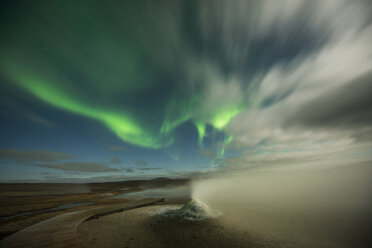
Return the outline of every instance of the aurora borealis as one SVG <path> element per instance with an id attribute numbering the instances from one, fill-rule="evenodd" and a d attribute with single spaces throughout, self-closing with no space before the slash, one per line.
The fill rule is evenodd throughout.
<path id="1" fill-rule="evenodd" d="M 56 180 L 76 178 L 109 177 L 130 177 L 144 174 L 169 175 L 214 170 L 246 161 L 259 156 L 294 156 L 327 150 L 339 150 L 341 144 L 346 147 L 358 145 L 357 152 L 365 155 L 369 149 L 369 141 L 358 141 L 361 133 L 370 135 L 371 125 L 370 118 L 364 118 L 370 111 L 365 102 L 369 97 L 372 62 L 371 36 L 368 4 L 363 1 L 320 2 L 286 1 L 280 6 L 269 1 L 128 1 L 84 1 L 14 1 L 4 4 L 1 11 L 0 71 L 2 108 L 1 117 L 2 180 L 18 180 L 20 170 L 31 175 L 25 179 L 38 180 L 48 175 L 56 176 Z M 38 160 L 16 161 L 8 153 L 25 154 L 35 150 L 49 156 L 50 152 L 72 155 L 74 159 L 59 158 L 51 161 Z M 141 170 L 136 161 L 145 161 L 147 166 L 156 170 Z M 346 96 L 348 87 L 353 87 L 353 92 L 365 92 L 357 96 Z M 307 109 L 312 105 L 322 101 L 327 108 Z M 103 166 L 98 171 L 86 169 L 90 162 L 93 168 Z M 61 164 L 68 164 L 68 170 L 63 170 Z M 343 21 L 338 19 L 334 12 L 343 17 Z M 124 149 L 109 150 L 114 146 Z M 355 12 L 360 13 L 357 18 L 353 18 Z"/>
<path id="2" fill-rule="evenodd" d="M 203 108 L 204 100 L 210 90 L 203 83 L 196 89 L 185 89 L 181 84 L 190 84 L 188 80 L 178 83 L 178 79 L 167 74 L 165 66 L 159 68 L 147 50 L 146 44 L 139 47 L 138 43 L 145 39 L 158 44 L 166 35 L 165 29 L 157 38 L 148 32 L 140 37 L 134 29 L 125 22 L 141 23 L 147 27 L 153 20 L 146 20 L 147 13 L 135 4 L 125 4 L 120 8 L 129 12 L 133 8 L 141 12 L 139 17 L 127 17 L 127 13 L 121 13 L 116 28 L 94 5 L 83 1 L 79 7 L 74 3 L 49 4 L 41 3 L 46 8 L 55 8 L 53 12 L 32 15 L 22 23 L 22 29 L 6 49 L 2 62 L 6 77 L 37 98 L 55 107 L 99 121 L 125 142 L 149 148 L 162 148 L 171 145 L 174 139 L 172 133 L 178 126 L 188 121 L 193 122 L 198 129 L 201 144 L 207 123 L 217 129 L 223 128 L 243 107 L 240 101 L 230 103 L 225 106 L 207 106 Z M 23 40 L 30 41 L 30 44 L 18 46 Z M 180 63 L 173 57 L 168 63 Z M 85 9 L 86 12 L 73 11 L 77 9 Z M 16 49 L 19 56 L 13 57 Z M 220 92 L 222 98 L 225 92 Z"/>

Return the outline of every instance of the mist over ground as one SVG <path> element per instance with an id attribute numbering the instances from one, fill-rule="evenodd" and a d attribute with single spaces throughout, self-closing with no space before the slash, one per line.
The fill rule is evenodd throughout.
<path id="1" fill-rule="evenodd" d="M 340 166 L 316 167 L 285 167 L 247 170 L 243 172 L 224 174 L 217 177 L 194 182 L 193 189 L 193 198 L 201 201 L 222 212 L 224 216 L 221 220 L 238 229 L 260 234 L 302 246 L 309 247 L 329 247 L 365 247 L 370 237 L 371 219 L 372 215 L 371 208 L 371 197 L 372 191 L 370 179 L 372 161 L 367 162 Z"/>

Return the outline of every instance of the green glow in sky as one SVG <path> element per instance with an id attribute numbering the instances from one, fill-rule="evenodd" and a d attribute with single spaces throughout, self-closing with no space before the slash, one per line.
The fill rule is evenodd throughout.
<path id="1" fill-rule="evenodd" d="M 199 145 L 202 146 L 203 138 L 204 138 L 206 133 L 205 134 L 206 128 L 205 124 L 198 122 L 195 123 L 195 124 L 198 131 L 198 136 L 199 134 L 198 141 Z"/>
<path id="2" fill-rule="evenodd" d="M 214 115 L 210 122 L 214 127 L 218 129 L 222 129 L 229 123 L 231 119 L 237 115 L 237 114 L 243 110 L 242 107 L 238 106 L 233 106 L 235 107 L 229 110 L 221 110 Z"/>
<path id="3" fill-rule="evenodd" d="M 10 63 L 5 65 L 10 65 L 8 72 L 13 80 L 21 87 L 40 99 L 49 104 L 67 111 L 94 119 L 99 121 L 106 125 L 111 131 L 124 141 L 136 145 L 151 148 L 159 148 L 166 147 L 172 144 L 174 140 L 172 133 L 178 126 L 187 121 L 197 119 L 193 122 L 199 134 L 198 142 L 201 147 L 206 133 L 206 125 L 209 124 L 213 127 L 220 130 L 224 128 L 234 116 L 236 116 L 242 109 L 241 105 L 223 109 L 209 109 L 209 114 L 201 121 L 192 115 L 200 116 L 198 104 L 203 104 L 195 100 L 201 97 L 195 97 L 178 102 L 174 100 L 168 102 L 165 111 L 165 117 L 160 126 L 160 131 L 149 127 L 150 125 L 131 113 L 135 112 L 135 109 L 126 113 L 124 105 L 120 111 L 110 109 L 109 107 L 101 106 L 91 102 L 82 99 L 78 99 L 75 95 L 65 89 L 64 84 L 66 82 L 61 79 L 53 82 L 50 75 L 43 76 L 39 78 L 35 76 L 35 73 L 31 73 L 16 65 Z"/>
<path id="4" fill-rule="evenodd" d="M 153 44 L 161 44 L 167 36 L 167 29 L 157 33 L 152 33 L 154 22 L 144 8 L 137 7 L 138 13 L 131 13 L 131 3 L 120 8 L 127 13 L 116 12 L 116 8 L 110 10 L 110 18 L 106 18 L 88 1 L 82 1 L 78 6 L 68 3 L 57 6 L 46 2 L 44 6 L 34 6 L 41 9 L 46 8 L 52 11 L 41 11 L 40 16 L 25 11 L 19 26 L 12 27 L 13 37 L 8 37 L 12 42 L 4 43 L 1 52 L 1 72 L 12 83 L 44 102 L 57 108 L 99 121 L 122 140 L 138 146 L 150 148 L 165 148 L 174 142 L 176 129 L 186 122 L 190 122 L 194 124 L 198 133 L 198 145 L 202 147 L 208 125 L 222 132 L 234 117 L 244 109 L 244 104 L 240 98 L 230 100 L 225 104 L 221 101 L 224 93 L 220 86 L 216 91 L 218 96 L 216 100 L 212 79 L 219 77 L 218 73 L 210 79 L 207 77 L 201 78 L 195 86 L 189 80 L 195 72 L 187 72 L 191 75 L 182 77 L 178 71 L 183 71 L 184 62 L 176 63 L 175 58 L 163 58 L 168 52 L 168 46 L 162 48 L 164 53 L 155 53 Z M 77 7 L 85 10 L 83 12 L 75 11 Z M 137 32 L 141 28 L 148 32 Z M 163 23 L 158 18 L 156 23 Z M 170 44 L 173 40 L 165 40 Z"/>
<path id="5" fill-rule="evenodd" d="M 108 110 L 97 108 L 81 102 L 64 93 L 63 90 L 54 87 L 52 83 L 36 79 L 19 74 L 16 81 L 33 94 L 42 100 L 56 107 L 78 114 L 98 120 L 103 123 L 120 138 L 125 141 L 136 145 L 153 148 L 165 147 L 173 142 L 172 138 L 165 139 L 165 135 L 161 139 L 147 132 L 145 128 L 141 127 L 140 123 L 134 118 L 123 112 L 119 113 Z"/>

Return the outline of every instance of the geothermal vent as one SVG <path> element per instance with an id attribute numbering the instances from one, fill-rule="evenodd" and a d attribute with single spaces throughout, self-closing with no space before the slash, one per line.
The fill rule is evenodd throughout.
<path id="1" fill-rule="evenodd" d="M 207 219 L 216 217 L 221 215 L 221 213 L 216 210 L 212 209 L 207 205 L 206 204 L 199 201 L 194 200 L 190 200 L 189 202 L 185 204 L 182 208 L 178 209 L 164 209 L 159 212 L 158 215 L 160 215 L 168 217 L 173 217 L 180 218 L 193 221 L 199 221 Z"/>

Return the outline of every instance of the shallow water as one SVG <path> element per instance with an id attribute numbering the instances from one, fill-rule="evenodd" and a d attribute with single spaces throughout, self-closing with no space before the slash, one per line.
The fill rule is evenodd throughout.
<path id="1" fill-rule="evenodd" d="M 55 211 L 64 210 L 76 207 L 90 205 L 95 204 L 92 202 L 77 202 L 75 203 L 71 203 L 63 204 L 53 208 L 43 209 L 44 210 L 29 211 L 18 214 L 12 215 L 10 216 L 0 217 L 0 220 L 7 220 L 12 219 L 18 217 L 24 216 L 32 214 L 37 214 Z"/>
<path id="2" fill-rule="evenodd" d="M 189 186 L 179 186 L 177 187 L 165 187 L 157 188 L 145 189 L 141 191 L 132 192 L 124 193 L 109 197 L 107 197 L 113 199 L 122 198 L 134 199 L 141 198 L 168 198 L 177 199 L 190 198 L 191 194 L 191 190 Z"/>

